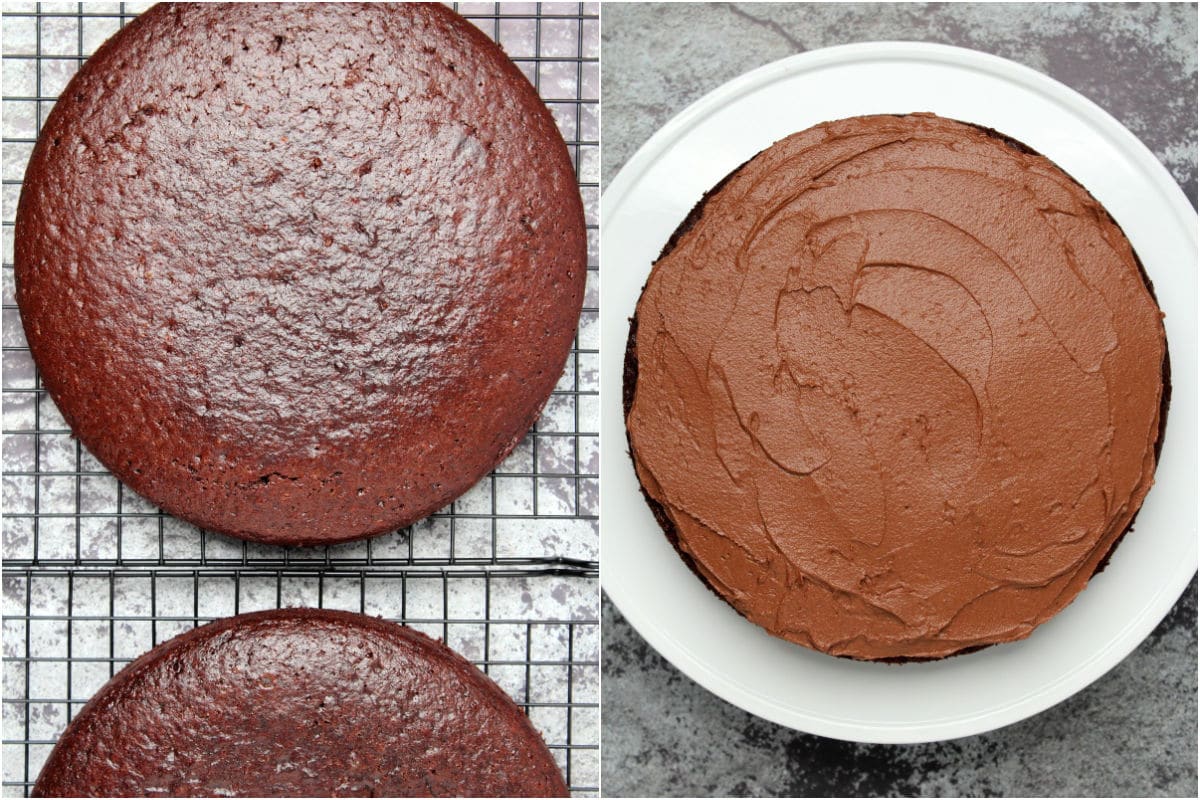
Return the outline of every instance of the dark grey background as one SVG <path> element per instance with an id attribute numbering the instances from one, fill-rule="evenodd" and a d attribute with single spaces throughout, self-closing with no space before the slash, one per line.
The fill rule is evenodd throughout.
<path id="1" fill-rule="evenodd" d="M 635 633 L 606 598 L 603 613 L 603 792 L 609 796 L 650 795 L 1120 795 L 1197 796 L 1197 631 L 1195 579 L 1169 616 L 1131 656 L 1086 690 L 1042 715 L 990 734 L 925 746 L 862 746 L 803 734 L 760 720 L 715 697 L 675 670 Z M 641 144 L 679 111 L 718 85 L 759 65 L 805 50 L 864 40 L 907 39 L 956 44 L 1000 55 L 1043 71 L 1100 104 L 1143 140 L 1170 170 L 1195 206 L 1197 194 L 1197 13 L 1195 4 L 932 4 L 860 5 L 782 4 L 605 4 L 602 14 L 602 178 L 606 185 Z"/>

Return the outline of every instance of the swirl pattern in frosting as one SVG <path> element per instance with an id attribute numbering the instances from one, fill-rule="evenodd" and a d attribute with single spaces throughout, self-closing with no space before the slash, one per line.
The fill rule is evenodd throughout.
<path id="1" fill-rule="evenodd" d="M 709 586 L 744 616 L 778 636 L 827 653 L 861 659 L 931 659 L 1027 636 L 1079 594 L 1128 527 L 1153 481 L 1167 356 L 1161 314 L 1124 234 L 1089 193 L 1047 159 L 985 129 L 930 115 L 860 117 L 823 124 L 784 139 L 756 156 L 708 195 L 653 270 L 637 307 L 626 425 L 639 480 L 681 554 Z"/>

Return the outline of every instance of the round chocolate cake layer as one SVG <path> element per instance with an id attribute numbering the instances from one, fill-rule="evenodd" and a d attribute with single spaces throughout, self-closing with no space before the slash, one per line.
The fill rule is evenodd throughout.
<path id="1" fill-rule="evenodd" d="M 1052 162 L 996 132 L 925 114 L 853 118 L 819 125 L 768 147 L 711 191 L 670 240 L 639 300 L 626 361 L 626 423 L 637 475 L 660 523 L 691 568 L 737 611 L 773 634 L 831 654 L 870 660 L 934 659 L 1024 637 L 1077 596 L 1127 530 L 1151 484 L 1165 416 L 1166 347 L 1160 312 L 1129 243 L 1099 203 Z"/>
<path id="2" fill-rule="evenodd" d="M 567 788 L 554 759 L 526 716 L 496 684 L 458 654 L 413 629 L 358 614 L 311 609 L 284 609 L 246 614 L 213 622 L 176 637 L 135 660 L 103 687 L 74 718 L 50 755 L 33 790 L 34 796 L 309 796 L 567 796 Z"/>
<path id="3" fill-rule="evenodd" d="M 519 70 L 471 24 L 439 4 L 170 4 L 154 6 L 105 43 L 70 82 L 47 119 L 29 164 L 17 214 L 15 249 L 17 296 L 29 345 L 50 394 L 83 444 L 131 488 L 173 514 L 215 531 L 276 544 L 320 544 L 377 534 L 409 524 L 452 501 L 502 460 L 533 424 L 562 371 L 577 325 L 586 274 L 586 238 L 581 202 L 569 154 L 545 106 Z"/>

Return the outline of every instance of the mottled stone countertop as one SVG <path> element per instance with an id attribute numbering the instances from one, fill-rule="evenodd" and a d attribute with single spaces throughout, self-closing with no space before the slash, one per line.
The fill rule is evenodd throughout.
<path id="1" fill-rule="evenodd" d="M 799 733 L 758 719 L 717 698 L 678 672 L 640 638 L 606 599 L 603 618 L 603 783 L 605 795 L 1119 795 L 1197 796 L 1197 586 L 1194 580 L 1168 617 L 1132 655 L 1086 690 L 1038 716 L 990 734 L 934 744 L 911 746 L 858 745 Z M 603 181 L 609 182 L 640 145 L 678 112 L 710 90 L 755 67 L 798 52 L 855 41 L 905 39 L 955 44 L 997 54 L 1043 71 L 1093 99 L 1140 137 L 1169 169 L 1195 206 L 1197 195 L 1197 13 L 1195 5 L 959 4 L 933 5 L 609 4 L 602 9 Z"/>

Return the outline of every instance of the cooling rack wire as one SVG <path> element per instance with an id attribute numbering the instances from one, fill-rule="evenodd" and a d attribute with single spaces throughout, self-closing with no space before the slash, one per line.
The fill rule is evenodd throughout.
<path id="1" fill-rule="evenodd" d="M 408 529 L 361 542 L 318 548 L 285 548 L 251 544 L 204 532 L 163 513 L 121 485 L 75 439 L 41 385 L 22 333 L 13 284 L 13 220 L 24 169 L 39 130 L 60 91 L 88 55 L 149 3 L 9 3 L 3 6 L 2 232 L 3 236 L 3 790 L 6 797 L 27 794 L 56 738 L 91 695 L 121 667 L 154 645 L 216 617 L 280 606 L 314 606 L 351 610 L 397 620 L 443 640 L 482 668 L 525 709 L 562 767 L 575 796 L 596 796 L 599 782 L 598 415 L 599 3 L 456 3 L 452 6 L 502 47 L 540 92 L 560 128 L 574 161 L 587 217 L 589 275 L 579 330 L 560 380 L 534 429 L 499 467 L 455 503 Z"/>

